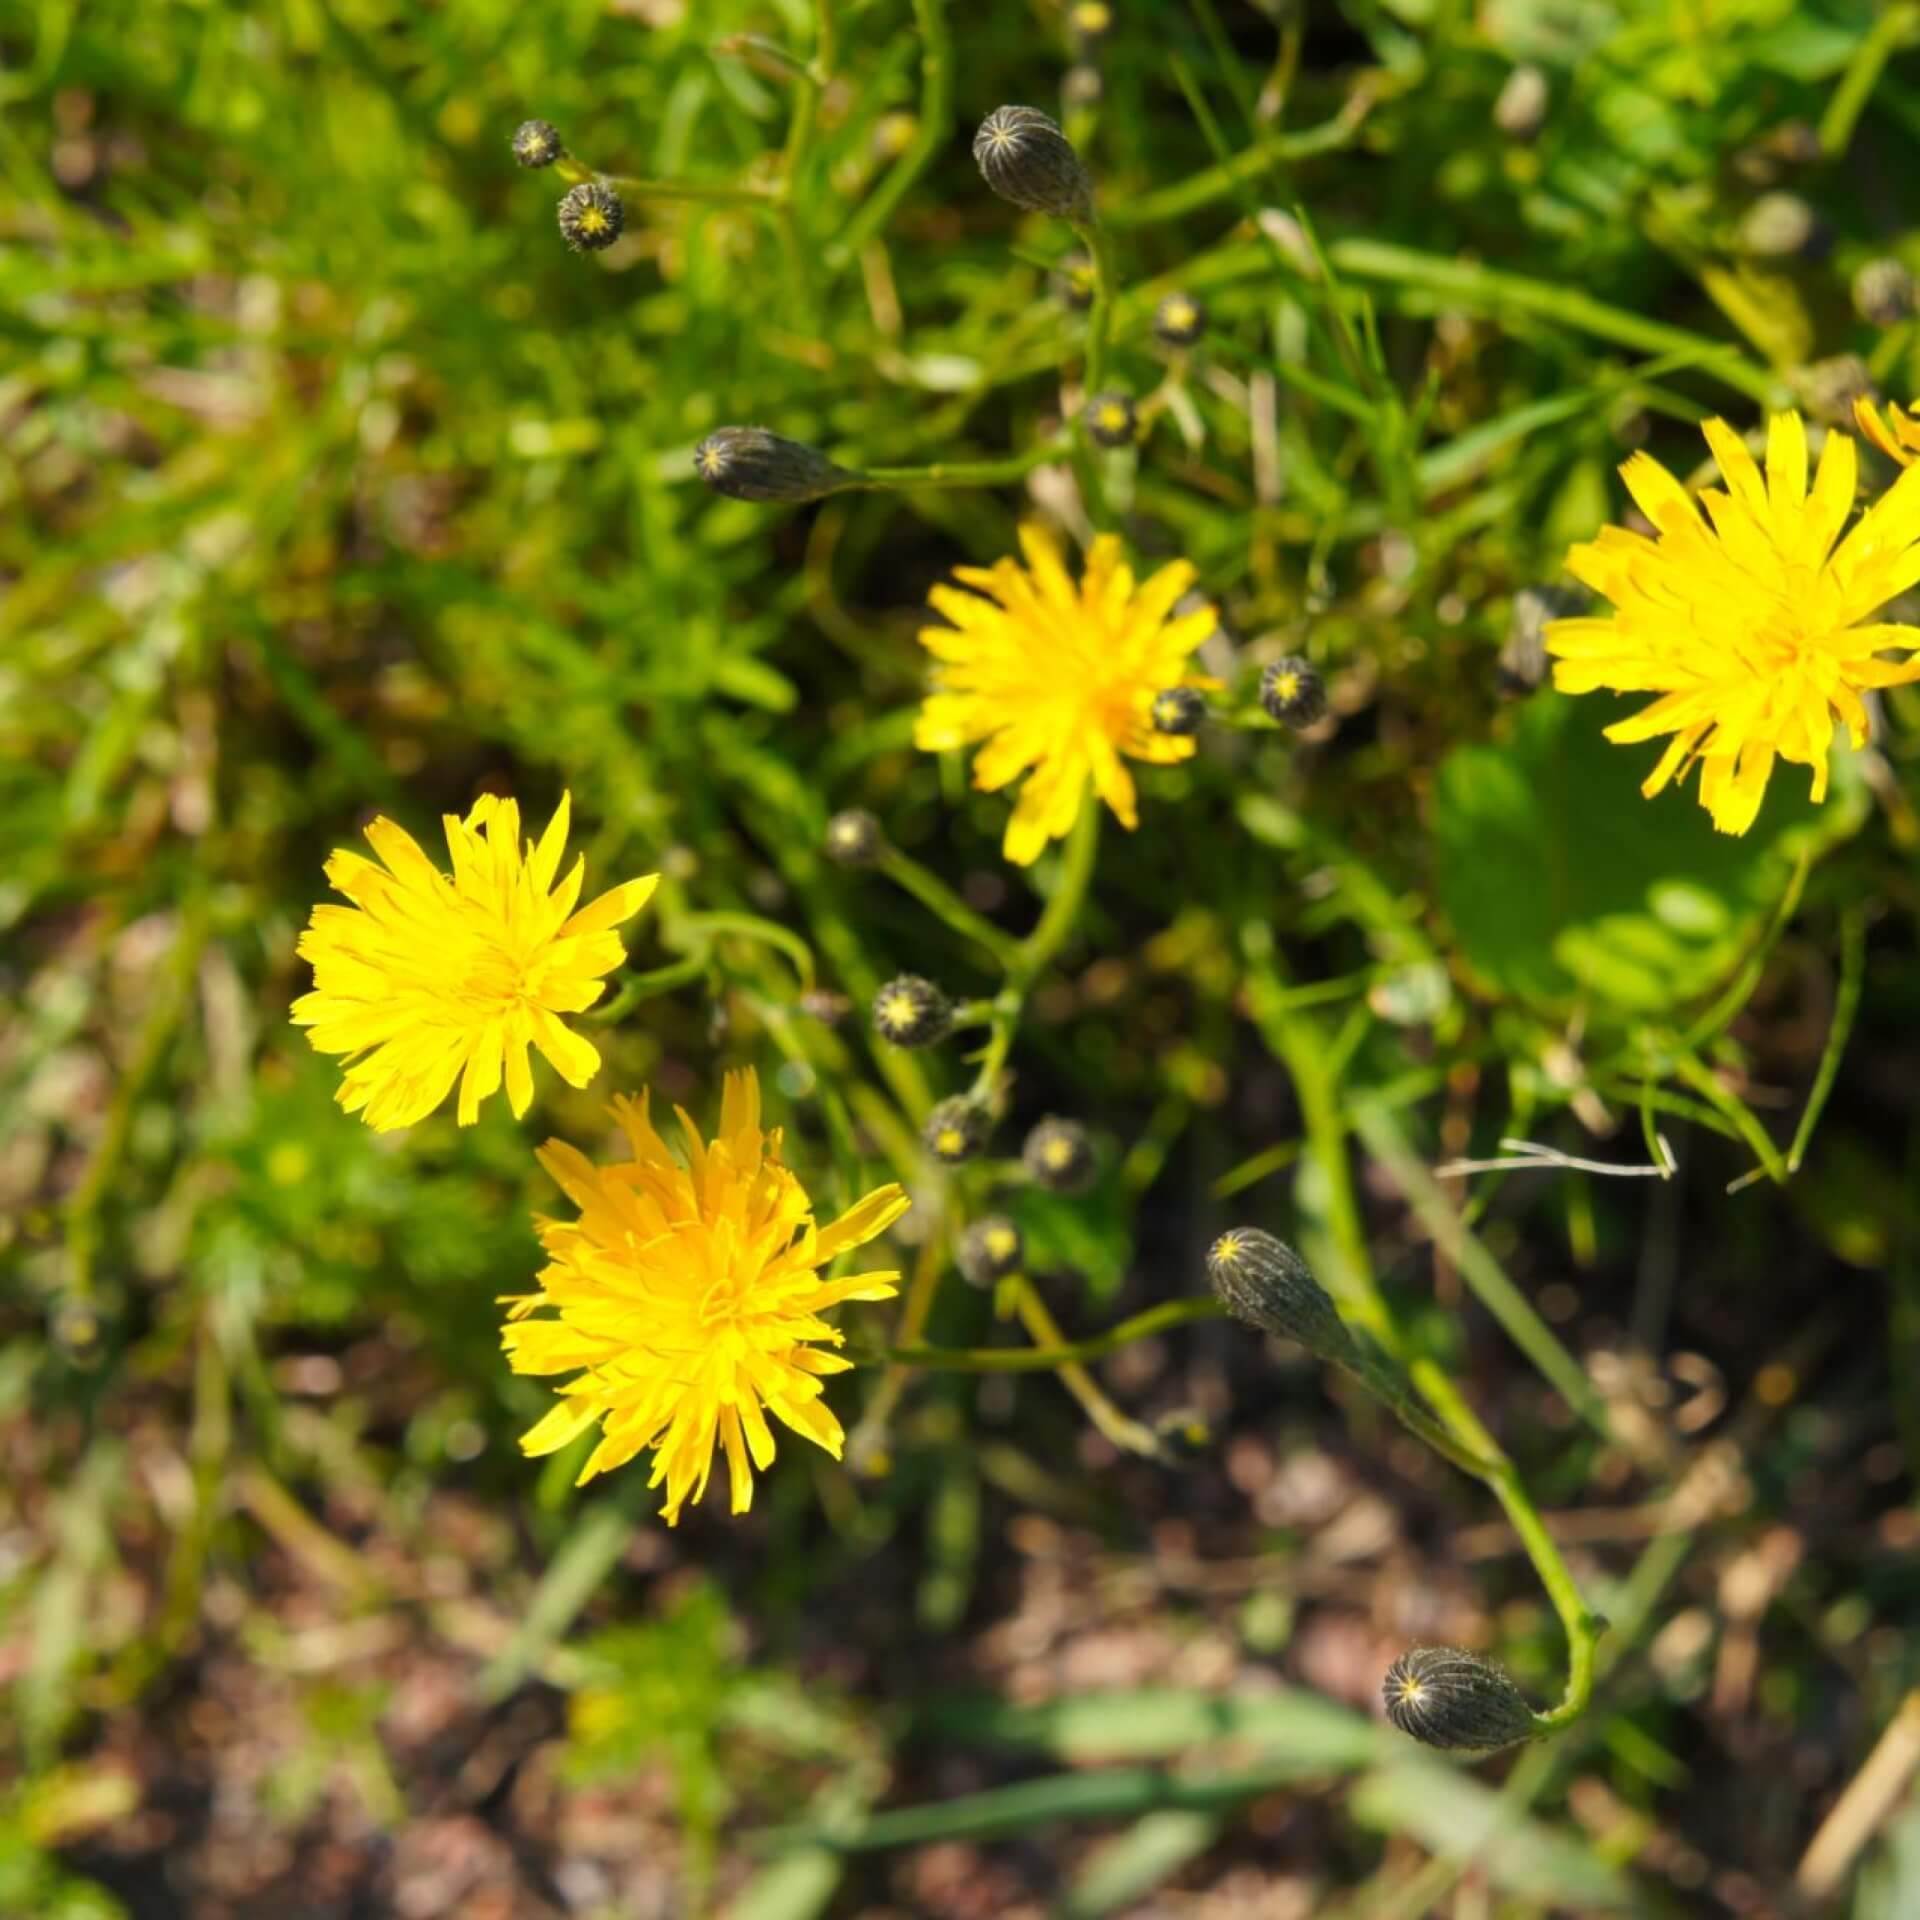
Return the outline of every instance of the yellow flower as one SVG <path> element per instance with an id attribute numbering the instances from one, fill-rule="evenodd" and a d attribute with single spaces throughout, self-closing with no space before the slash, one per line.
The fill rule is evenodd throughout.
<path id="1" fill-rule="evenodd" d="M 1855 419 L 1862 431 L 1872 443 L 1902 467 L 1910 466 L 1920 454 L 1920 417 L 1911 409 L 1889 404 L 1883 417 L 1869 396 L 1861 395 L 1854 400 Z"/>
<path id="2" fill-rule="evenodd" d="M 1137 824 L 1136 793 L 1125 757 L 1166 765 L 1192 756 L 1195 741 L 1156 730 L 1151 713 L 1156 694 L 1178 684 L 1213 684 L 1187 672 L 1188 657 L 1216 628 L 1212 607 L 1169 618 L 1196 576 L 1188 562 L 1173 562 L 1139 585 L 1112 535 L 1095 539 L 1076 589 L 1051 538 L 1034 526 L 1019 534 L 1027 565 L 1005 558 L 989 569 L 959 567 L 954 577 L 975 592 L 937 585 L 929 601 L 952 625 L 924 629 L 918 638 L 940 664 L 916 725 L 916 745 L 931 752 L 988 742 L 974 762 L 974 784 L 995 791 L 1026 778 L 1006 833 L 1003 853 L 1016 864 L 1032 864 L 1049 840 L 1065 836 L 1077 818 L 1089 782 L 1129 830 Z"/>
<path id="3" fill-rule="evenodd" d="M 670 1152 L 650 1122 L 646 1098 L 614 1100 L 612 1111 L 630 1143 L 632 1159 L 600 1169 L 567 1144 L 551 1140 L 538 1159 L 580 1211 L 579 1220 L 537 1222 L 550 1261 L 539 1276 L 541 1292 L 513 1300 L 503 1338 L 514 1371 L 531 1374 L 577 1372 L 557 1406 L 521 1438 L 530 1456 L 556 1451 L 599 1420 L 602 1436 L 579 1476 L 581 1483 L 654 1447 L 650 1486 L 666 1485 L 663 1513 L 670 1525 L 706 1488 L 716 1441 L 727 1453 L 734 1513 L 749 1509 L 754 1466 L 765 1470 L 776 1452 L 766 1412 L 838 1458 L 844 1433 L 822 1399 L 822 1378 L 852 1365 L 828 1349 L 843 1340 L 819 1315 L 842 1300 L 882 1300 L 896 1293 L 897 1272 L 871 1272 L 829 1281 L 817 1271 L 845 1250 L 874 1239 L 909 1207 L 898 1185 L 881 1187 L 822 1229 L 800 1180 L 780 1161 L 780 1132 L 761 1133 L 758 1079 L 750 1070 L 726 1075 L 719 1132 L 709 1144 L 683 1111 L 684 1160 Z M 547 1307 L 557 1318 L 527 1318 Z"/>
<path id="4" fill-rule="evenodd" d="M 481 1102 L 503 1085 L 517 1117 L 531 1100 L 530 1043 L 574 1086 L 586 1086 L 600 1066 L 599 1051 L 557 1017 L 591 1007 L 626 955 L 614 928 L 637 912 L 655 889 L 657 875 L 628 881 L 574 912 L 584 877 L 584 858 L 554 887 L 568 832 L 571 797 L 564 795 L 539 843 L 522 851 L 518 806 L 512 799 L 482 796 L 465 820 L 443 816 L 454 875 L 443 875 L 407 832 L 383 816 L 365 834 L 384 867 L 350 851 L 336 851 L 326 865 L 327 879 L 353 906 L 317 905 L 297 951 L 314 966 L 315 989 L 294 1002 L 292 1017 L 319 1052 L 347 1056 L 338 1102 L 381 1131 L 412 1125 L 438 1107 L 459 1080 L 459 1124 L 473 1124 Z"/>
<path id="5" fill-rule="evenodd" d="M 1920 659 L 1881 660 L 1880 649 L 1920 650 L 1920 629 L 1870 621 L 1877 608 L 1920 581 L 1920 476 L 1913 468 L 1839 540 L 1855 502 L 1856 442 L 1829 432 L 1810 491 L 1805 431 L 1797 413 L 1771 419 L 1764 477 L 1742 441 L 1722 420 L 1703 427 L 1727 489 L 1703 492 L 1707 521 L 1675 479 L 1647 454 L 1637 454 L 1620 469 L 1627 487 L 1656 530 L 1654 539 L 1611 526 L 1569 554 L 1569 570 L 1616 608 L 1611 616 L 1559 620 L 1544 629 L 1559 689 L 1576 695 L 1602 687 L 1662 696 L 1639 713 L 1606 729 L 1608 738 L 1623 743 L 1674 735 L 1642 789 L 1650 797 L 1699 758 L 1701 800 L 1721 832 L 1744 833 L 1756 818 L 1776 757 L 1812 767 L 1812 798 L 1824 799 L 1835 716 L 1844 721 L 1855 745 L 1864 743 L 1869 726 L 1860 691 L 1920 679 Z"/>

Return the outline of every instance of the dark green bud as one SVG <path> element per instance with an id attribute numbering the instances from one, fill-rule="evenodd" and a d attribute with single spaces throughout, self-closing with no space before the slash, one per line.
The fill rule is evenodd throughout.
<path id="1" fill-rule="evenodd" d="M 1862 265 L 1854 275 L 1851 289 L 1854 306 L 1864 320 L 1877 327 L 1887 328 L 1912 315 L 1915 308 L 1915 283 L 1913 275 L 1901 261 L 1889 257 L 1871 260 Z"/>
<path id="2" fill-rule="evenodd" d="M 527 120 L 519 126 L 512 137 L 512 151 L 518 164 L 528 169 L 540 169 L 553 165 L 564 150 L 558 130 L 550 123 L 540 120 Z"/>
<path id="3" fill-rule="evenodd" d="M 1066 1194 L 1082 1193 L 1094 1180 L 1096 1164 L 1091 1142 L 1084 1127 L 1069 1118 L 1046 1117 L 1029 1132 L 1023 1145 L 1022 1162 L 1032 1181 L 1048 1190 Z"/>
<path id="4" fill-rule="evenodd" d="M 871 867 L 877 862 L 885 848 L 884 836 L 879 822 L 873 814 L 861 809 L 848 809 L 836 814 L 829 820 L 824 837 L 824 851 L 830 859 L 841 865 L 857 868 Z"/>
<path id="5" fill-rule="evenodd" d="M 1192 295 L 1176 291 L 1165 296 L 1156 306 L 1153 323 L 1155 335 L 1166 347 L 1189 348 L 1200 339 L 1206 327 L 1207 317 L 1205 306 Z"/>
<path id="6" fill-rule="evenodd" d="M 1513 68 L 1495 101 L 1491 117 L 1497 130 L 1513 141 L 1531 142 L 1544 127 L 1551 102 L 1550 84 L 1544 71 L 1536 65 L 1524 63 Z"/>
<path id="7" fill-rule="evenodd" d="M 930 1111 L 922 1128 L 922 1142 L 937 1159 L 950 1164 L 956 1164 L 976 1157 L 985 1145 L 991 1128 L 990 1118 L 984 1105 L 961 1095 L 937 1103 Z"/>
<path id="8" fill-rule="evenodd" d="M 873 1029 L 892 1045 L 907 1049 L 927 1048 L 941 1041 L 952 1028 L 953 1004 L 937 985 L 921 976 L 901 975 L 885 984 L 875 996 L 872 1007 Z"/>
<path id="9" fill-rule="evenodd" d="M 824 497 L 854 483 L 856 477 L 811 447 L 759 427 L 728 426 L 709 434 L 694 451 L 696 473 L 715 491 L 729 498 L 755 502 L 801 503 Z"/>
<path id="10" fill-rule="evenodd" d="M 1053 289 L 1059 299 L 1073 311 L 1085 311 L 1091 306 L 1096 290 L 1096 276 L 1091 258 L 1083 252 L 1072 252 L 1064 257 L 1052 278 Z"/>
<path id="11" fill-rule="evenodd" d="M 1261 676 L 1259 698 L 1264 710 L 1281 724 L 1298 729 L 1312 726 L 1324 717 L 1327 711 L 1326 690 L 1320 675 L 1310 662 L 1300 656 L 1290 656 L 1267 667 Z"/>
<path id="12" fill-rule="evenodd" d="M 1242 1226 L 1219 1236 L 1207 1254 L 1207 1273 L 1216 1295 L 1232 1315 L 1266 1332 L 1294 1341 L 1322 1358 L 1350 1366 L 1358 1360 L 1355 1344 L 1331 1299 L 1303 1261 L 1288 1245 L 1259 1229 Z"/>
<path id="13" fill-rule="evenodd" d="M 559 202 L 557 213 L 559 226 L 567 245 L 575 252 L 597 251 L 611 246 L 620 236 L 624 228 L 624 207 L 617 194 L 599 182 L 587 182 L 573 186 Z"/>
<path id="14" fill-rule="evenodd" d="M 1089 437 L 1105 448 L 1120 448 L 1133 445 L 1137 436 L 1138 420 L 1134 402 L 1125 394 L 1111 391 L 1094 395 L 1085 402 L 1082 415 Z"/>
<path id="15" fill-rule="evenodd" d="M 1027 106 L 1005 106 L 995 109 L 979 127 L 972 150 L 984 178 L 995 193 L 1023 209 L 1048 213 L 1074 224 L 1085 224 L 1092 216 L 1092 184 L 1078 156 L 1059 126 L 1043 112 Z"/>
<path id="16" fill-rule="evenodd" d="M 1024 1262 L 1024 1242 L 1018 1226 L 1005 1215 L 989 1215 L 970 1225 L 961 1236 L 956 1249 L 956 1259 L 962 1275 L 969 1284 L 984 1289 L 1020 1270 Z"/>
<path id="17" fill-rule="evenodd" d="M 1509 1674 L 1488 1659 L 1465 1649 L 1423 1646 L 1403 1654 L 1388 1671 L 1382 1687 L 1387 1716 L 1400 1731 L 1429 1746 L 1450 1751 L 1496 1751 L 1532 1737 L 1537 1733 L 1536 1715 Z"/>
<path id="18" fill-rule="evenodd" d="M 1181 686 L 1163 690 L 1155 696 L 1151 710 L 1152 723 L 1158 732 L 1177 737 L 1190 736 L 1197 733 L 1207 714 L 1208 708 L 1205 696 L 1197 687 Z"/>

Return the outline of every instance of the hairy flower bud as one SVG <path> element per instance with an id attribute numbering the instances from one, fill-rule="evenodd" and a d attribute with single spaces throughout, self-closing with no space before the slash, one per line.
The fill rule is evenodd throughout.
<path id="1" fill-rule="evenodd" d="M 598 182 L 587 182 L 572 186 L 559 202 L 557 212 L 558 224 L 567 245 L 575 252 L 598 251 L 610 246 L 619 238 L 624 228 L 624 205 L 613 190 Z"/>
<path id="2" fill-rule="evenodd" d="M 1035 108 L 1013 105 L 996 108 L 980 126 L 973 143 L 974 158 L 992 191 L 1026 210 L 1045 212 L 1074 224 L 1085 224 L 1092 215 L 1092 183 L 1072 145 L 1052 118 Z"/>
<path id="3" fill-rule="evenodd" d="M 524 168 L 539 169 L 553 165 L 563 151 L 563 144 L 558 131 L 552 124 L 542 120 L 530 119 L 520 124 L 512 137 L 511 146 L 516 161 Z"/>
<path id="4" fill-rule="evenodd" d="M 1089 436 L 1099 445 L 1110 448 L 1132 446 L 1137 436 L 1138 420 L 1133 401 L 1123 393 L 1109 391 L 1094 395 L 1085 402 L 1083 414 Z"/>
<path id="5" fill-rule="evenodd" d="M 929 1112 L 922 1129 L 922 1142 L 937 1159 L 950 1164 L 956 1164 L 977 1156 L 984 1146 L 990 1131 L 990 1117 L 985 1106 L 962 1095 L 938 1102 Z"/>
<path id="6" fill-rule="evenodd" d="M 951 1029 L 953 1008 L 946 994 L 935 983 L 916 975 L 900 975 L 880 988 L 872 1004 L 872 1020 L 875 1031 L 893 1045 L 908 1049 L 926 1048 L 941 1041 Z"/>
<path id="7" fill-rule="evenodd" d="M 847 809 L 833 815 L 826 826 L 823 847 L 828 858 L 844 866 L 862 868 L 873 866 L 884 851 L 885 843 L 880 823 L 872 813 L 862 809 Z"/>
<path id="8" fill-rule="evenodd" d="M 1177 348 L 1190 347 L 1200 339 L 1205 329 L 1207 317 L 1204 305 L 1191 295 L 1176 291 L 1165 296 L 1156 306 L 1153 323 L 1156 338 L 1164 345 Z"/>
<path id="9" fill-rule="evenodd" d="M 698 475 L 715 491 L 729 498 L 757 502 L 802 503 L 826 496 L 854 483 L 856 477 L 813 448 L 758 427 L 728 426 L 716 430 L 699 443 L 693 459 Z"/>
<path id="10" fill-rule="evenodd" d="M 956 1260 L 963 1277 L 971 1285 L 984 1289 L 1020 1270 L 1024 1261 L 1024 1242 L 1018 1227 L 1008 1216 L 995 1214 L 983 1217 L 965 1229 L 957 1245 Z"/>
<path id="11" fill-rule="evenodd" d="M 1328 709 L 1324 683 L 1314 666 L 1302 657 L 1290 656 L 1267 667 L 1261 678 L 1259 698 L 1265 711 L 1281 724 L 1298 729 L 1312 726 L 1324 717 Z"/>
<path id="12" fill-rule="evenodd" d="M 1074 311 L 1085 311 L 1090 308 L 1096 292 L 1096 277 L 1092 260 L 1085 252 L 1076 251 L 1065 255 L 1052 277 L 1053 291 L 1064 304 Z"/>
<path id="13" fill-rule="evenodd" d="M 1068 1194 L 1083 1192 L 1092 1182 L 1097 1168 L 1091 1142 L 1084 1127 L 1074 1120 L 1049 1116 L 1036 1125 L 1027 1136 L 1022 1149 L 1022 1162 L 1030 1178 L 1047 1190 Z"/>
<path id="14" fill-rule="evenodd" d="M 1155 696 L 1151 709 L 1152 724 L 1157 731 L 1171 736 L 1184 737 L 1197 733 L 1206 716 L 1208 709 L 1206 698 L 1197 687 L 1179 686 L 1163 690 Z"/>
<path id="15" fill-rule="evenodd" d="M 1738 239 L 1742 250 L 1759 259 L 1815 258 L 1824 251 L 1829 235 L 1816 210 L 1800 195 L 1782 190 L 1764 193 L 1747 208 L 1738 225 Z"/>
<path id="16" fill-rule="evenodd" d="M 1291 1339 L 1323 1359 L 1353 1365 L 1359 1353 L 1332 1300 L 1303 1261 L 1288 1245 L 1259 1229 L 1242 1226 L 1220 1236 L 1209 1251 L 1205 1264 L 1215 1294 L 1234 1316 L 1269 1333 Z"/>
<path id="17" fill-rule="evenodd" d="M 1855 273 L 1851 287 L 1853 304 L 1863 319 L 1875 327 L 1887 328 L 1912 315 L 1915 308 L 1915 279 L 1902 261 L 1889 257 L 1868 260 Z"/>
<path id="18" fill-rule="evenodd" d="M 1382 1686 L 1387 1716 L 1398 1729 L 1424 1744 L 1444 1750 L 1495 1751 L 1532 1737 L 1538 1731 L 1534 1712 L 1509 1674 L 1487 1658 L 1461 1648 L 1425 1647 L 1409 1650 L 1392 1664 Z"/>

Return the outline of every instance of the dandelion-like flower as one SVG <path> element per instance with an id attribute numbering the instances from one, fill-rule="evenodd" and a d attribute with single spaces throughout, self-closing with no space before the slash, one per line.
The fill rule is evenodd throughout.
<path id="1" fill-rule="evenodd" d="M 536 1222 L 548 1258 L 536 1293 L 511 1300 L 502 1340 L 515 1372 L 571 1375 L 556 1406 L 521 1438 L 527 1455 L 551 1454 L 599 1421 L 601 1438 L 578 1475 L 581 1484 L 653 1448 L 650 1487 L 666 1487 L 662 1512 L 670 1525 L 705 1492 L 717 1446 L 726 1452 L 734 1514 L 751 1507 L 754 1469 L 766 1470 L 776 1455 L 769 1415 L 838 1459 L 844 1430 L 823 1401 L 823 1379 L 853 1364 L 834 1351 L 844 1339 L 821 1315 L 846 1300 L 883 1300 L 896 1294 L 898 1272 L 866 1272 L 829 1281 L 820 1271 L 837 1256 L 880 1235 L 911 1203 L 898 1184 L 881 1187 L 823 1227 L 799 1178 L 780 1160 L 781 1132 L 762 1132 L 758 1079 L 751 1069 L 726 1075 L 718 1133 L 710 1141 L 679 1111 L 684 1153 L 673 1154 L 651 1123 L 647 1098 L 617 1098 L 611 1108 L 630 1145 L 631 1159 L 600 1168 L 563 1141 L 550 1141 L 537 1157 L 580 1212 L 578 1220 Z"/>
<path id="2" fill-rule="evenodd" d="M 1656 531 L 1653 538 L 1610 526 L 1568 555 L 1569 571 L 1615 606 L 1613 615 L 1556 620 L 1545 631 L 1559 689 L 1576 695 L 1602 687 L 1661 696 L 1641 712 L 1606 729 L 1621 744 L 1674 736 L 1641 789 L 1650 797 L 1699 759 L 1701 800 L 1719 831 L 1738 834 L 1752 826 L 1777 757 L 1811 767 L 1813 799 L 1824 798 L 1835 716 L 1858 746 L 1868 737 L 1861 691 L 1920 679 L 1920 629 L 1871 621 L 1875 611 L 1920 580 L 1920 480 L 1911 469 L 1840 539 L 1854 500 L 1858 459 L 1852 438 L 1829 432 L 1810 490 L 1805 430 L 1797 413 L 1771 419 L 1764 475 L 1739 437 L 1719 419 L 1703 428 L 1726 486 L 1703 493 L 1706 520 L 1677 480 L 1644 452 L 1624 464 L 1621 477 Z M 1892 647 L 1911 656 L 1899 662 L 1876 657 Z"/>
<path id="3" fill-rule="evenodd" d="M 591 1007 L 626 954 L 615 929 L 644 906 L 658 876 L 630 880 L 575 911 L 584 878 L 584 857 L 555 885 L 570 822 L 570 796 L 564 794 L 538 844 L 522 846 L 516 801 L 483 795 L 465 819 L 443 816 L 454 873 L 442 874 L 407 831 L 383 816 L 365 830 L 381 864 L 341 849 L 326 862 L 327 879 L 352 905 L 317 905 L 297 949 L 314 966 L 314 989 L 294 1002 L 292 1017 L 318 1051 L 347 1057 L 337 1100 L 380 1132 L 411 1125 L 435 1110 L 459 1081 L 458 1123 L 473 1124 L 481 1103 L 504 1085 L 515 1116 L 524 1114 L 533 1096 L 528 1047 L 536 1047 L 572 1086 L 586 1086 L 600 1066 L 599 1051 L 559 1017 Z"/>
<path id="4" fill-rule="evenodd" d="M 1095 540 L 1077 588 L 1050 536 L 1031 526 L 1020 533 L 1027 565 L 1006 557 L 991 568 L 962 567 L 954 576 L 970 593 L 944 584 L 933 589 L 929 604 L 952 625 L 923 629 L 918 638 L 939 664 L 915 730 L 916 745 L 931 752 L 986 742 L 974 763 L 974 785 L 991 792 L 1025 779 L 1004 839 L 1004 854 L 1014 864 L 1031 865 L 1048 842 L 1070 831 L 1090 784 L 1129 830 L 1137 825 L 1136 793 L 1127 758 L 1167 765 L 1192 757 L 1195 741 L 1158 730 L 1152 717 L 1156 697 L 1173 684 L 1214 684 L 1187 671 L 1188 656 L 1215 630 L 1216 616 L 1211 606 L 1174 617 L 1174 605 L 1196 578 L 1191 564 L 1176 560 L 1138 584 L 1112 535 Z"/>

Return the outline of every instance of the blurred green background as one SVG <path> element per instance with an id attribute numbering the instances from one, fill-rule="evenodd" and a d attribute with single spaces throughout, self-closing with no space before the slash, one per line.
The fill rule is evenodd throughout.
<path id="1" fill-rule="evenodd" d="M 0 1430 L 0 1914 L 44 1916 L 1156 1916 L 1920 1913 L 1916 1716 L 1920 1449 L 1920 697 L 1896 689 L 1820 811 L 1788 769 L 1748 840 L 1716 840 L 1689 792 L 1638 799 L 1654 750 L 1602 746 L 1608 703 L 1534 692 L 1514 601 L 1624 504 L 1612 468 L 1639 444 L 1692 474 L 1709 413 L 1750 430 L 1774 404 L 1838 424 L 1857 390 L 1913 398 L 1920 328 L 1853 299 L 1863 264 L 1920 258 L 1920 8 L 1905 4 L 1115 0 L 1104 37 L 1049 0 L 550 0 L 0 1 Z M 706 1116 L 737 1063 L 755 1062 L 823 1206 L 898 1170 L 916 1186 L 909 1265 L 988 1203 L 1019 1215 L 1056 1317 L 1075 1334 L 1202 1286 L 1205 1244 L 1239 1220 L 1289 1236 L 1338 1279 L 1346 1178 L 1300 1144 L 1360 1131 L 1349 1174 L 1383 1283 L 1514 1453 L 1613 1630 L 1596 1712 L 1555 1744 L 1476 1770 L 1443 1765 L 1377 1724 L 1378 1675 L 1412 1641 L 1485 1644 L 1543 1697 L 1558 1688 L 1559 1634 L 1488 1502 L 1295 1354 L 1230 1326 L 1187 1327 L 1106 1362 L 1104 1389 L 1148 1422 L 1197 1409 L 1212 1437 L 1184 1471 L 1115 1453 L 1055 1380 L 934 1374 L 837 1382 L 857 1461 L 784 1450 L 743 1522 L 708 1504 L 669 1535 L 634 1469 L 583 1494 L 514 1444 L 548 1396 L 503 1367 L 497 1302 L 534 1270 L 535 1140 L 598 1141 L 606 1092 L 648 1084 Z M 718 424 L 760 422 L 856 464 L 999 458 L 1054 430 L 1085 328 L 1056 281 L 1072 236 L 992 198 L 967 156 L 971 127 L 1005 100 L 1059 112 L 1095 176 L 1124 279 L 1114 369 L 1151 418 L 1105 479 L 1136 554 L 1189 556 L 1228 628 L 1206 659 L 1232 685 L 1303 649 L 1329 678 L 1336 722 L 1311 740 L 1228 730 L 1144 785 L 1141 831 L 1106 835 L 1092 905 L 1022 1028 L 1000 1155 L 1046 1112 L 1094 1126 L 1103 1175 L 1078 1201 L 1023 1187 L 1002 1159 L 937 1179 L 912 1150 L 917 1103 L 962 1084 L 958 1058 L 875 1052 L 863 1003 L 897 970 L 990 986 L 911 898 L 820 857 L 828 814 L 851 805 L 1013 932 L 1052 882 L 1000 862 L 1005 805 L 910 745 L 926 587 L 1039 515 L 1082 530 L 1073 482 L 855 495 L 797 511 L 716 500 L 693 479 L 691 447 Z M 491 786 L 539 818 L 570 788 L 593 880 L 666 875 L 628 942 L 641 970 L 690 950 L 689 914 L 758 914 L 792 941 L 719 940 L 702 974 L 599 1033 L 608 1071 L 577 1095 L 542 1068 L 537 1112 L 377 1138 L 331 1103 L 336 1076 L 285 1020 L 324 857 L 384 810 L 420 834 Z M 513 165 L 512 129 L 537 114 L 592 165 L 663 181 L 767 184 L 764 206 L 630 198 L 626 236 L 590 259 L 561 248 L 554 177 Z M 1614 1439 L 1585 1430 L 1478 1303 L 1485 1265 L 1531 1301 L 1607 1403 Z M 1407 1172 L 1522 1135 L 1578 1156 L 1645 1165 L 1659 1130 L 1680 1161 L 1672 1181 L 1529 1172 L 1443 1188 Z M 946 1282 L 931 1337 L 1004 1341 L 985 1297 Z M 1152 307 L 1178 286 L 1212 316 L 1190 354 L 1155 344 Z"/>

